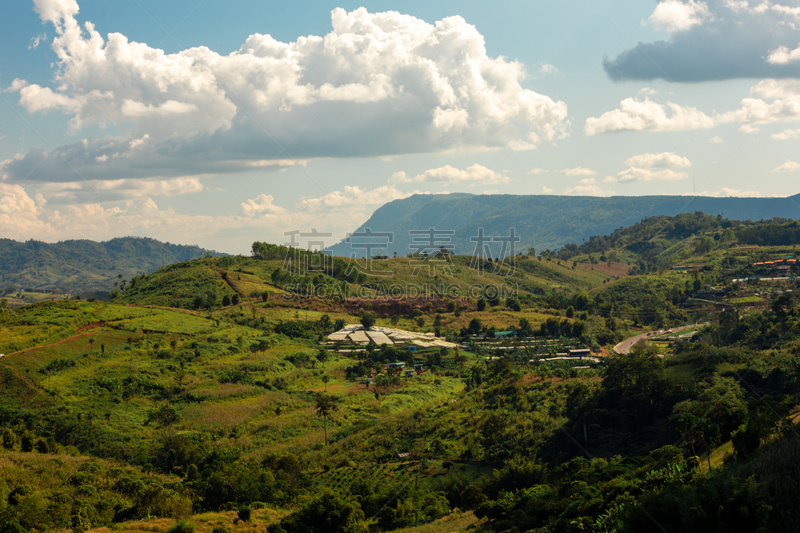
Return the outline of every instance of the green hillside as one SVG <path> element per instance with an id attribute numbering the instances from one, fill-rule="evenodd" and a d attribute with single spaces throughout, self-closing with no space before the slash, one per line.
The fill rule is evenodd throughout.
<path id="1" fill-rule="evenodd" d="M 670 234 L 663 226 L 619 232 L 603 249 L 636 258 L 654 241 L 687 248 L 696 270 L 648 269 L 646 274 L 625 276 L 623 263 L 589 262 L 590 249 L 568 258 L 519 256 L 496 271 L 486 260 L 478 271 L 469 256 L 448 257 L 449 268 L 418 272 L 420 257 L 375 260 L 372 268 L 391 277 L 364 274 L 337 258 L 326 273 L 286 269 L 286 248 L 255 242 L 252 256 L 202 257 L 131 277 L 114 300 L 45 302 L 0 312 L 0 532 L 117 531 L 170 533 L 491 532 L 653 531 L 654 522 L 667 531 L 794 531 L 800 526 L 798 475 L 800 396 L 798 281 L 793 277 L 799 246 L 774 241 L 785 221 L 731 227 L 735 240 L 713 240 L 715 216 L 683 234 Z M 358 322 L 419 332 L 436 332 L 459 348 L 326 344 L 330 332 Z M 519 284 L 517 298 L 501 299 L 468 288 Z M 613 354 L 615 344 L 637 335 L 651 334 L 628 355 Z M 401 378 L 384 365 L 397 362 L 422 366 L 422 372 Z M 426 287 L 437 294 L 392 297 L 392 287 Z M 580 359 L 564 359 L 571 349 L 591 349 Z M 699 324 L 676 333 L 668 328 Z M 695 246 L 710 238 L 715 246 Z"/>
<path id="2" fill-rule="evenodd" d="M 120 276 L 126 279 L 143 272 L 149 273 L 165 265 L 201 257 L 207 254 L 214 256 L 220 255 L 194 246 L 175 245 L 148 238 L 125 237 L 103 242 L 77 240 L 52 243 L 33 241 L 20 242 L 8 239 L 0 239 L 0 291 L 8 295 L 22 289 L 31 289 L 79 293 L 107 292 L 113 289 Z"/>

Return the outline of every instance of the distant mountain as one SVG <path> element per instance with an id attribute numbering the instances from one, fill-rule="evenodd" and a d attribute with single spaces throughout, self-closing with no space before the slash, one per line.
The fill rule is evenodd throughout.
<path id="1" fill-rule="evenodd" d="M 374 238 L 373 242 L 386 243 L 388 248 L 372 248 L 372 254 L 404 255 L 416 249 L 411 231 L 433 228 L 438 231 L 454 231 L 450 241 L 457 254 L 472 254 L 477 244 L 469 239 L 478 235 L 481 227 L 486 237 L 507 237 L 512 227 L 520 240 L 516 245 L 517 252 L 533 247 L 537 249 L 556 249 L 568 243 L 581 243 L 593 236 L 612 234 L 618 228 L 632 225 L 647 217 L 700 211 L 712 215 L 721 215 L 730 220 L 761 220 L 776 217 L 800 219 L 800 195 L 786 198 L 723 198 L 672 196 L 615 197 L 611 198 L 533 195 L 529 196 L 451 194 L 447 195 L 416 195 L 381 206 L 356 232 L 363 232 L 368 228 L 373 232 L 389 232 L 393 234 L 393 242 L 387 244 L 385 238 Z M 363 256 L 364 248 L 355 248 L 343 241 L 329 248 L 334 255 L 349 257 L 353 251 Z M 499 255 L 501 242 L 494 242 L 493 253 Z M 417 242 L 424 242 L 424 236 L 416 235 Z M 448 237 L 444 236 L 436 244 L 444 243 Z"/>
<path id="2" fill-rule="evenodd" d="M 23 288 L 51 290 L 59 289 L 65 292 L 91 293 L 99 291 L 106 292 L 112 289 L 119 275 L 128 280 L 134 275 L 144 272 L 149 273 L 165 265 L 197 258 L 209 254 L 216 257 L 224 254 L 208 251 L 196 246 L 173 245 L 148 238 L 125 237 L 103 242 L 96 242 L 88 240 L 71 240 L 52 244 L 33 240 L 23 242 L 7 239 L 0 239 L 0 291 Z"/>

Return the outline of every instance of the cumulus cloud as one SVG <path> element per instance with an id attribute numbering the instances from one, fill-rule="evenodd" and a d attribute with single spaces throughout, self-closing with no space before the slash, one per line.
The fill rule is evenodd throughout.
<path id="1" fill-rule="evenodd" d="M 631 167 L 622 172 L 618 173 L 618 182 L 623 183 L 646 181 L 663 181 L 680 180 L 688 178 L 688 174 L 684 172 L 678 172 L 671 169 L 661 169 L 657 170 L 646 168 Z"/>
<path id="2" fill-rule="evenodd" d="M 701 24 L 711 17 L 707 4 L 704 2 L 698 2 L 691 0 L 687 3 L 677 0 L 665 0 L 657 5 L 649 20 L 657 29 L 664 29 L 671 32 L 678 32 L 687 30 L 692 27 Z"/>
<path id="3" fill-rule="evenodd" d="M 794 172 L 800 170 L 800 163 L 789 161 L 772 170 L 772 172 L 779 173 L 790 172 Z"/>
<path id="4" fill-rule="evenodd" d="M 428 170 L 422 173 L 412 177 L 407 175 L 402 171 L 395 173 L 390 180 L 393 183 L 420 183 L 424 182 L 433 183 L 474 183 L 478 182 L 486 184 L 503 183 L 508 183 L 511 178 L 487 168 L 479 164 L 475 164 L 464 169 L 460 169 L 447 165 L 437 168 Z"/>
<path id="5" fill-rule="evenodd" d="M 348 209 L 348 213 L 360 218 L 344 216 L 333 217 L 330 210 L 289 212 L 276 204 L 270 195 L 262 194 L 241 204 L 241 211 L 235 208 L 230 212 L 194 215 L 178 213 L 171 208 L 162 208 L 151 198 L 132 199 L 109 206 L 98 203 L 59 205 L 42 194 L 35 194 L 35 201 L 20 185 L 0 183 L 0 223 L 4 237 L 20 240 L 35 239 L 51 242 L 60 240 L 88 238 L 94 240 L 108 239 L 121 235 L 144 235 L 166 241 L 192 243 L 226 252 L 247 253 L 255 233 L 262 239 L 273 242 L 284 242 L 284 232 L 299 229 L 306 231 L 314 227 L 335 234 L 327 244 L 332 244 L 343 237 L 349 230 L 366 220 L 367 212 L 358 214 L 355 209 Z M 43 187 L 46 195 L 51 191 Z"/>
<path id="6" fill-rule="evenodd" d="M 581 180 L 580 179 L 579 183 L 585 185 L 595 184 L 596 182 L 595 178 L 586 178 Z"/>
<path id="7" fill-rule="evenodd" d="M 688 158 L 678 155 L 674 152 L 663 152 L 657 154 L 649 153 L 633 156 L 628 159 L 625 164 L 631 167 L 652 168 L 664 168 L 687 167 L 693 165 Z"/>
<path id="8" fill-rule="evenodd" d="M 515 60 L 488 57 L 483 36 L 460 16 L 445 18 L 433 24 L 398 12 L 370 13 L 362 7 L 351 12 L 336 8 L 331 14 L 332 31 L 324 36 L 308 36 L 286 44 L 262 33 L 249 36 L 238 50 L 223 56 L 203 46 L 168 54 L 115 32 L 103 37 L 89 21 L 82 26 L 75 20 L 79 5 L 74 0 L 34 0 L 41 20 L 56 27 L 52 47 L 57 57 L 55 83 L 52 88 L 35 84 L 19 86 L 20 104 L 30 112 L 61 111 L 71 117 L 70 126 L 76 130 L 93 124 L 125 126 L 131 136 L 123 139 L 89 139 L 72 147 L 71 166 L 82 175 L 92 173 L 88 168 L 107 163 L 90 154 L 112 141 L 122 145 L 148 134 L 152 142 L 130 161 L 131 175 L 108 173 L 115 178 L 168 176 L 194 158 L 219 171 L 234 172 L 252 169 L 254 161 L 322 157 L 389 156 L 398 154 L 507 147 L 526 148 L 566 135 L 567 105 L 521 86 L 526 68 Z M 5 168 L 6 180 L 23 180 L 25 168 Z M 52 173 L 75 174 L 62 167 L 50 169 L 39 178 L 65 181 Z"/>
<path id="9" fill-rule="evenodd" d="M 580 176 L 584 176 L 597 175 L 596 171 L 586 167 L 579 166 L 571 169 L 564 169 L 557 172 L 564 173 L 568 177 Z"/>
<path id="10" fill-rule="evenodd" d="M 708 142 L 712 144 L 720 144 L 726 142 L 722 138 L 718 136 L 713 136 Z"/>
<path id="11" fill-rule="evenodd" d="M 624 99 L 620 104 L 620 108 L 603 113 L 600 117 L 591 117 L 586 120 L 583 131 L 588 135 L 620 131 L 672 131 L 706 129 L 725 123 L 743 123 L 739 130 L 745 133 L 754 133 L 758 131 L 758 125 L 800 120 L 800 80 L 792 79 L 767 79 L 760 82 L 751 88 L 750 95 L 742 100 L 738 109 L 709 116 L 693 107 L 685 107 L 672 102 L 662 105 L 647 98 L 643 101 L 633 98 Z"/>
<path id="12" fill-rule="evenodd" d="M 607 177 L 605 181 L 616 181 L 623 183 L 646 181 L 659 181 L 680 180 L 688 177 L 687 173 L 671 170 L 675 168 L 684 168 L 692 165 L 689 159 L 678 155 L 674 152 L 663 152 L 661 153 L 646 153 L 630 157 L 625 163 L 629 168 L 618 173 L 617 178 Z"/>
<path id="13" fill-rule="evenodd" d="M 742 78 L 785 78 L 800 77 L 800 62 L 792 61 L 792 54 L 800 39 L 800 8 L 771 0 L 709 0 L 705 2 L 670 0 L 662 0 L 656 7 L 650 22 L 673 33 L 669 39 L 648 43 L 642 43 L 619 54 L 616 58 L 604 60 L 604 69 L 614 81 L 661 79 L 678 82 L 694 82 Z"/>
<path id="14" fill-rule="evenodd" d="M 545 186 L 543 186 L 542 189 L 542 193 L 546 195 L 549 195 L 553 193 L 554 191 L 553 189 Z"/>
<path id="15" fill-rule="evenodd" d="M 300 203 L 301 208 L 313 211 L 328 210 L 341 207 L 356 208 L 380 205 L 410 196 L 415 193 L 403 193 L 393 185 L 385 185 L 370 191 L 357 186 L 345 186 L 343 191 L 334 191 L 321 197 L 304 199 Z"/>
<path id="16" fill-rule="evenodd" d="M 643 101 L 633 98 L 622 99 L 619 109 L 603 113 L 599 118 L 591 117 L 586 120 L 584 130 L 587 135 L 595 135 L 600 133 L 620 131 L 675 131 L 712 128 L 715 124 L 714 119 L 693 107 L 686 107 L 670 102 L 663 106 L 647 98 Z"/>
<path id="17" fill-rule="evenodd" d="M 2 92 L 7 93 L 16 92 L 23 88 L 23 87 L 27 86 L 27 81 L 23 79 L 16 78 L 9 87 L 5 88 Z"/>
<path id="18" fill-rule="evenodd" d="M 544 169 L 539 168 L 535 168 L 525 173 L 531 175 L 537 175 L 545 173 L 549 172 L 548 171 Z"/>
<path id="19" fill-rule="evenodd" d="M 245 216 L 252 217 L 263 213 L 270 214 L 282 214 L 288 212 L 283 208 L 274 204 L 274 197 L 271 195 L 267 195 L 263 193 L 254 199 L 249 199 L 240 204 Z"/>
<path id="20" fill-rule="evenodd" d="M 577 196 L 599 196 L 606 197 L 615 195 L 615 191 L 611 190 L 604 190 L 600 187 L 596 185 L 579 185 L 565 190 L 563 194 Z"/>
<path id="21" fill-rule="evenodd" d="M 794 49 L 790 49 L 786 46 L 781 46 L 770 52 L 767 58 L 767 61 L 772 64 L 785 65 L 791 62 L 798 61 L 800 60 L 800 46 Z"/>
<path id="22" fill-rule="evenodd" d="M 787 129 L 782 132 L 771 135 L 771 138 L 778 140 L 784 140 L 795 139 L 800 138 L 800 129 Z"/>

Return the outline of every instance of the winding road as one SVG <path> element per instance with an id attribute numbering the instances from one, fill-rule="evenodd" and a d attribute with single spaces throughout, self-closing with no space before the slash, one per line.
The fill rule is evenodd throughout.
<path id="1" fill-rule="evenodd" d="M 619 354 L 629 354 L 633 346 L 641 340 L 647 338 L 652 335 L 653 332 L 648 332 L 625 340 L 618 344 L 613 349 L 613 351 Z M 705 323 L 688 325 L 670 329 L 663 332 L 665 333 L 673 333 L 691 328 L 704 326 L 708 324 L 708 322 Z"/>

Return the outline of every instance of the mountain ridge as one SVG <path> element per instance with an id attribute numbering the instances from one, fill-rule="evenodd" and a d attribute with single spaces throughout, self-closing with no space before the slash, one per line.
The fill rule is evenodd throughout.
<path id="1" fill-rule="evenodd" d="M 409 231 L 433 229 L 453 232 L 449 242 L 446 235 L 437 244 L 452 245 L 457 254 L 470 254 L 475 250 L 474 238 L 482 227 L 485 235 L 497 237 L 509 236 L 510 227 L 520 239 L 516 244 L 517 252 L 532 247 L 539 249 L 556 249 L 570 243 L 579 244 L 593 236 L 610 234 L 616 229 L 633 224 L 651 216 L 668 215 L 699 211 L 733 220 L 761 220 L 775 217 L 800 219 L 800 194 L 781 198 L 695 197 L 662 195 L 658 196 L 615 196 L 607 198 L 584 196 L 526 195 L 473 195 L 465 193 L 454 193 L 446 195 L 414 195 L 405 199 L 392 201 L 379 208 L 354 233 L 364 231 L 367 227 L 374 232 L 390 232 L 394 234 L 393 243 L 384 243 L 386 247 L 373 249 L 373 253 L 405 255 L 416 248 Z M 327 248 L 335 255 L 349 257 L 352 252 L 362 256 L 364 251 L 352 248 L 345 240 Z"/>

